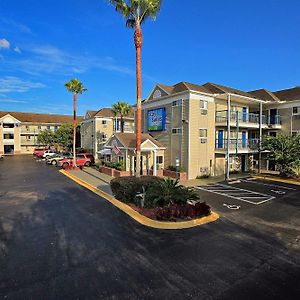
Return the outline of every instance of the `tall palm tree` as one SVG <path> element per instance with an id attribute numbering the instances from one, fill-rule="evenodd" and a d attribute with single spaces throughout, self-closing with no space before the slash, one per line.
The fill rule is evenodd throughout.
<path id="1" fill-rule="evenodd" d="M 121 127 L 121 131 L 123 134 L 124 130 L 124 117 L 128 116 L 132 111 L 132 109 L 131 105 L 125 102 L 119 101 L 117 103 L 113 104 L 112 109 L 112 111 L 115 117 L 120 116 Z"/>
<path id="2" fill-rule="evenodd" d="M 73 93 L 73 106 L 74 110 L 73 121 L 73 166 L 75 167 L 77 166 L 76 161 L 76 110 L 77 94 L 81 94 L 87 90 L 83 85 L 81 81 L 77 79 L 73 79 L 66 83 L 65 82 L 65 86 L 68 91 Z"/>
<path id="3" fill-rule="evenodd" d="M 139 177 L 140 175 L 141 143 L 142 133 L 142 127 L 141 120 L 142 116 L 141 112 L 142 90 L 141 67 L 141 51 L 143 39 L 142 35 L 141 24 L 148 18 L 152 18 L 154 21 L 160 9 L 162 0 L 109 0 L 111 4 L 115 5 L 116 10 L 122 14 L 126 21 L 126 26 L 130 28 L 134 28 L 134 40 L 136 51 L 136 93 L 137 91 L 136 100 L 136 158 L 136 176 Z"/>

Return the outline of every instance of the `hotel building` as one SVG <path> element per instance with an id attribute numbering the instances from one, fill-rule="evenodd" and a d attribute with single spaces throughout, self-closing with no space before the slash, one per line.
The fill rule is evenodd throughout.
<path id="1" fill-rule="evenodd" d="M 266 159 L 266 153 L 260 150 L 260 144 L 265 136 L 275 136 L 280 133 L 293 134 L 300 132 L 300 87 L 274 92 L 263 89 L 247 92 L 212 83 L 207 83 L 203 85 L 198 85 L 185 82 L 181 82 L 172 86 L 157 84 L 142 105 L 143 127 L 143 132 L 151 135 L 166 148 L 162 159 L 164 167 L 176 164 L 176 160 L 180 162 L 180 166 L 186 171 L 189 179 L 206 174 L 214 176 L 225 174 L 225 165 L 231 171 L 249 171 L 255 169 L 274 169 L 274 164 Z"/>
<path id="2" fill-rule="evenodd" d="M 90 150 L 94 155 L 96 159 L 100 158 L 103 154 L 107 154 L 111 152 L 105 151 L 104 146 L 108 139 L 115 133 L 121 133 L 121 119 L 119 115 L 115 116 L 114 115 L 111 108 L 103 108 L 97 111 L 87 111 L 85 116 L 81 123 L 81 147 Z M 134 133 L 134 112 L 129 115 L 123 118 L 124 122 L 124 133 Z"/>
<path id="3" fill-rule="evenodd" d="M 32 154 L 35 147 L 38 147 L 37 136 L 41 131 L 46 130 L 56 131 L 63 123 L 73 123 L 73 116 L 61 115 L 32 113 L 8 112 L 0 111 L 0 154 Z M 77 120 L 80 124 L 82 117 L 79 116 Z"/>

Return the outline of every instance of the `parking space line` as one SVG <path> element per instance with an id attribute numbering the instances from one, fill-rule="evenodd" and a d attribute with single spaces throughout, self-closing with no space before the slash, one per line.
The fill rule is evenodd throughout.
<path id="1" fill-rule="evenodd" d="M 241 201 L 249 203 L 254 205 L 258 205 L 274 199 L 275 197 L 273 196 L 244 189 L 235 187 L 228 187 L 227 189 L 227 185 L 221 184 L 213 184 L 215 185 L 200 186 L 196 186 L 195 188 L 227 197 Z M 254 200 L 262 200 L 258 202 Z"/>
<path id="2" fill-rule="evenodd" d="M 284 189 L 290 190 L 297 191 L 297 189 L 293 188 L 280 185 L 268 184 L 264 183 L 251 180 L 247 179 L 249 180 L 242 180 L 240 181 L 245 182 L 255 184 L 267 186 L 279 188 Z"/>

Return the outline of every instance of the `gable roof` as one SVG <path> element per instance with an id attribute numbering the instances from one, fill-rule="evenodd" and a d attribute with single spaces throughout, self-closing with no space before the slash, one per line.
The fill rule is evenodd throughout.
<path id="1" fill-rule="evenodd" d="M 280 100 L 275 94 L 265 89 L 260 89 L 256 90 L 248 92 L 256 97 L 266 101 L 277 102 L 281 101 Z"/>
<path id="2" fill-rule="evenodd" d="M 92 110 L 88 110 L 86 113 L 85 118 L 89 117 L 90 118 L 94 116 L 97 112 L 97 111 Z"/>
<path id="3" fill-rule="evenodd" d="M 107 118 L 111 117 L 115 117 L 112 111 L 112 108 L 102 108 L 94 114 L 93 117 L 107 117 Z M 132 109 L 132 111 L 128 116 L 124 117 L 124 119 L 129 118 L 134 118 L 134 112 Z M 117 117 L 120 117 L 120 114 L 118 114 Z"/>
<path id="4" fill-rule="evenodd" d="M 280 100 L 285 101 L 289 101 L 300 100 L 300 86 L 299 86 L 292 88 L 278 91 L 274 92 L 273 92 Z"/>
<path id="5" fill-rule="evenodd" d="M 114 135 L 124 146 L 125 147 L 129 149 L 135 149 L 136 147 L 136 134 L 134 133 L 115 133 Z M 147 140 L 149 140 L 159 148 L 165 148 L 161 143 L 156 140 L 149 134 L 142 134 L 142 141 L 140 142 L 144 143 Z"/>
<path id="6" fill-rule="evenodd" d="M 50 123 L 54 124 L 71 123 L 73 122 L 73 116 L 69 115 L 63 115 L 47 114 L 33 113 L 13 112 L 0 111 L 0 118 L 8 114 L 12 116 L 18 120 L 22 122 L 33 123 Z M 77 116 L 77 122 L 81 122 L 83 118 L 82 116 Z"/>
<path id="7" fill-rule="evenodd" d="M 221 94 L 228 93 L 240 95 L 242 96 L 255 98 L 257 98 L 252 95 L 246 92 L 233 88 L 217 84 L 209 82 L 208 82 L 203 85 L 203 86 L 208 89 L 211 93 L 216 94 Z"/>

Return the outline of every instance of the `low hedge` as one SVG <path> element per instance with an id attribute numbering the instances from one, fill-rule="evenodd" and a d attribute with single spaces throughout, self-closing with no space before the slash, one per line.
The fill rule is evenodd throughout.
<path id="1" fill-rule="evenodd" d="M 121 177 L 112 179 L 110 183 L 111 189 L 116 199 L 126 203 L 136 203 L 136 195 L 143 192 L 143 186 L 146 192 L 149 187 L 155 186 L 155 184 L 159 184 L 163 179 L 155 176 L 143 176 L 139 177 L 129 176 Z"/>

